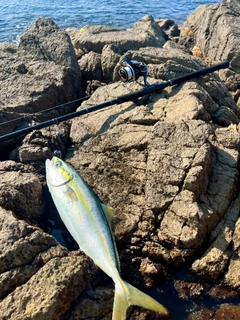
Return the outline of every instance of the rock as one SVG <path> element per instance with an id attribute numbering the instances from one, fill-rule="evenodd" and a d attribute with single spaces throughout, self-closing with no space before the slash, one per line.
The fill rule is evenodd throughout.
<path id="1" fill-rule="evenodd" d="M 84 256 L 80 254 L 68 254 L 67 250 L 60 246 L 56 240 L 51 236 L 45 233 L 37 227 L 29 225 L 24 221 L 16 219 L 12 212 L 4 209 L 0 208 L 0 230 L 1 235 L 0 240 L 1 249 L 0 270 L 0 295 L 1 299 L 0 304 L 0 319 L 62 319 L 65 313 L 78 296 L 86 287 L 90 278 L 90 269 L 89 260 Z"/>
<path id="2" fill-rule="evenodd" d="M 240 236 L 239 233 L 238 209 L 240 204 L 239 195 L 236 199 L 232 204 L 228 211 L 223 218 L 212 232 L 210 238 L 210 245 L 208 249 L 201 258 L 196 260 L 192 265 L 191 270 L 204 280 L 213 281 L 220 278 L 224 276 L 222 280 L 225 286 L 229 287 L 236 290 L 240 289 L 240 284 L 236 272 L 236 268 L 238 268 L 239 261 L 238 250 L 239 245 L 238 240 Z M 232 242 L 236 244 L 232 249 Z"/>
<path id="3" fill-rule="evenodd" d="M 141 262 L 139 267 L 139 271 L 141 275 L 144 279 L 144 284 L 145 282 L 146 287 L 152 287 L 157 284 L 160 285 L 166 285 L 170 280 L 170 278 L 164 267 L 159 264 L 160 263 L 155 263 L 148 258 L 145 258 L 140 260 Z M 131 270 L 128 271 L 131 272 Z"/>
<path id="4" fill-rule="evenodd" d="M 151 142 L 149 147 L 146 185 L 145 189 L 148 208 L 159 213 L 164 212 L 158 231 L 158 240 L 155 240 L 154 247 L 158 248 L 158 258 L 166 259 L 167 246 L 171 246 L 175 250 L 170 250 L 169 254 L 174 261 L 175 265 L 181 264 L 188 259 L 188 254 L 193 255 L 195 250 L 204 243 L 206 234 L 219 222 L 219 217 L 224 215 L 229 205 L 229 200 L 235 196 L 237 155 L 230 151 L 217 146 L 211 151 L 207 142 L 211 135 L 210 128 L 211 127 L 192 121 L 176 125 L 159 123 L 155 127 L 154 138 Z M 222 166 L 226 166 L 224 170 L 233 172 L 228 177 L 227 185 L 224 177 L 222 181 L 218 173 L 222 170 Z M 156 251 L 150 248 L 148 243 L 144 249 L 145 254 L 157 258 Z M 214 191 L 216 178 L 218 183 L 218 194 Z M 231 165 L 227 163 L 233 157 L 235 158 Z M 218 161 L 216 162 L 215 152 L 218 156 Z M 181 145 L 174 145 L 181 140 Z M 229 157 L 228 160 L 224 160 L 225 156 Z M 209 176 L 210 168 L 212 174 Z M 185 138 L 181 138 L 182 133 Z M 186 124 L 186 132 L 184 128 Z"/>
<path id="5" fill-rule="evenodd" d="M 140 237 L 138 246 L 133 245 L 133 251 L 143 250 L 144 255 L 175 265 L 182 265 L 184 261 L 194 254 L 205 241 L 207 235 L 225 213 L 231 201 L 235 195 L 238 154 L 235 150 L 224 148 L 219 145 L 210 147 L 208 140 L 212 140 L 211 126 L 199 121 L 190 120 L 180 122 L 179 124 L 159 122 L 150 130 L 149 126 L 141 126 L 130 123 L 116 125 L 109 130 L 96 137 L 91 139 L 80 149 L 75 151 L 74 156 L 70 161 L 75 167 L 81 171 L 83 176 L 103 200 L 119 210 L 118 218 L 124 220 L 116 226 L 115 233 L 118 241 L 127 241 L 130 234 Z M 144 239 L 145 245 L 141 248 L 141 236 L 145 234 L 136 229 L 140 222 L 140 215 L 144 207 L 153 212 L 162 221 L 155 234 L 149 235 Z M 120 212 L 133 212 L 136 203 L 142 207 L 141 211 L 135 209 L 134 217 Z M 215 195 L 215 182 L 217 178 L 218 184 L 218 196 Z M 219 175 L 222 170 L 226 173 L 226 178 Z M 124 167 L 122 163 L 128 163 L 128 167 Z M 132 131 L 137 133 L 133 139 Z M 168 245 L 172 246 L 172 250 L 167 249 Z M 121 238 L 124 229 L 125 237 Z M 128 231 L 126 239 L 126 227 Z"/>
<path id="6" fill-rule="evenodd" d="M 163 30 L 170 39 L 177 37 L 180 35 L 180 31 L 178 25 L 173 20 L 169 19 L 167 19 L 163 20 L 157 21 L 158 24 Z"/>
<path id="7" fill-rule="evenodd" d="M 187 54 L 178 49 L 173 49 L 170 51 L 164 48 L 144 48 L 137 51 L 129 52 L 125 55 L 131 56 L 131 59 L 143 61 L 148 64 L 149 70 L 149 76 L 165 81 L 173 79 L 200 69 L 206 67 L 201 60 Z M 219 77 L 215 72 L 195 80 L 204 90 L 199 90 L 204 92 L 200 99 L 205 106 L 205 111 L 211 114 L 213 122 L 226 126 L 232 123 L 238 123 L 240 114 L 238 109 L 227 89 L 224 85 L 219 83 Z M 183 103 L 187 108 L 192 104 L 191 110 L 197 109 L 192 106 L 196 103 L 190 102 L 183 102 L 187 95 L 179 97 L 179 109 L 183 110 L 182 105 Z M 159 100 L 160 105 L 167 103 L 167 107 L 162 107 L 166 110 L 172 110 L 171 106 L 173 103 L 169 96 L 165 96 L 166 100 Z M 191 88 L 191 92 L 195 92 L 196 97 L 199 87 L 193 89 L 192 81 L 190 81 L 179 85 Z M 209 116 L 201 110 L 197 110 L 198 118 L 209 121 Z M 180 111 L 180 118 L 187 116 L 187 112 Z M 172 88 L 176 90 L 173 97 L 176 97 L 176 93 L 182 94 L 178 91 L 179 86 Z M 176 118 L 176 107 L 173 112 Z M 167 89 L 165 89 L 162 94 L 164 94 Z M 203 80 L 205 79 L 210 79 L 207 81 Z M 219 99 L 220 95 L 223 99 Z"/>
<path id="8" fill-rule="evenodd" d="M 91 51 L 78 60 L 79 66 L 82 72 L 83 78 L 85 81 L 94 79 L 100 81 L 102 81 L 103 75 L 102 77 L 101 62 L 101 56 L 100 54 L 93 51 Z"/>
<path id="9" fill-rule="evenodd" d="M 74 51 L 71 45 L 70 39 L 65 32 L 61 31 L 59 27 L 50 19 L 44 19 L 38 18 L 34 23 L 21 37 L 20 42 L 18 46 L 18 55 L 23 58 L 25 62 L 40 61 L 52 61 L 59 65 L 63 66 L 68 67 L 73 70 L 76 69 L 77 71 L 77 63 Z"/>
<path id="10" fill-rule="evenodd" d="M 95 290 L 91 289 L 87 290 L 85 295 L 80 301 L 80 302 L 73 307 L 73 311 L 67 316 L 67 319 L 70 320 L 78 319 L 85 320 L 87 314 L 90 319 L 99 319 L 100 317 L 105 320 L 112 319 L 112 310 L 114 298 L 113 294 L 113 290 L 105 287 L 97 287 Z"/>
<path id="11" fill-rule="evenodd" d="M 240 312 L 239 306 L 237 306 L 230 304 L 222 304 L 220 308 L 215 311 L 206 309 L 202 309 L 201 311 L 194 312 L 186 318 L 188 319 L 186 320 L 208 320 L 212 319 L 216 320 L 231 319 L 235 320 L 239 319 L 239 310 Z"/>
<path id="12" fill-rule="evenodd" d="M 121 49 L 115 44 L 111 44 L 109 45 L 105 45 L 103 48 L 101 56 L 101 64 L 103 76 L 103 80 L 107 83 L 112 82 L 113 80 L 113 75 L 114 69 L 121 57 L 122 53 Z"/>
<path id="13" fill-rule="evenodd" d="M 70 125 L 66 122 L 58 125 L 54 125 L 50 126 L 38 131 L 36 130 L 29 134 L 24 138 L 21 146 L 13 150 L 10 155 L 10 159 L 24 163 L 28 163 L 36 161 L 44 161 L 48 158 L 51 159 L 53 151 L 59 151 L 62 156 L 66 153 L 66 151 L 69 141 Z"/>
<path id="14" fill-rule="evenodd" d="M 129 50 L 137 50 L 143 46 L 147 46 L 160 47 L 166 42 L 167 37 L 162 30 L 154 20 L 151 15 L 147 15 L 134 24 L 132 28 L 126 30 L 124 29 L 119 29 L 106 26 L 88 26 L 88 25 L 81 29 L 80 33 L 77 29 L 74 36 L 75 42 L 75 47 L 83 50 L 87 50 L 87 52 L 93 51 L 97 53 L 102 53 L 103 47 L 106 45 L 113 44 L 117 45 L 122 52 L 125 52 Z"/>
<path id="15" fill-rule="evenodd" d="M 15 88 L 15 84 L 14 73 L 18 74 L 17 70 L 19 65 L 17 54 L 17 46 L 12 44 L 0 43 L 0 50 L 1 54 L 0 65 L 0 79 L 1 83 L 0 90 L 0 94 L 1 98 L 0 107 L 1 112 L 0 117 L 1 124 L 0 129 L 0 136 L 8 132 L 12 132 L 21 122 L 17 114 L 14 114 L 10 112 L 3 112 L 4 106 L 6 107 L 11 106 L 12 101 L 3 102 L 7 98 L 6 91 L 11 90 L 15 91 L 14 99 L 18 99 L 16 92 L 17 88 Z M 6 150 L 6 154 L 12 145 L 16 145 L 16 143 L 12 142 L 9 147 L 9 142 L 2 144 L 2 150 Z M 1 152 L 1 159 L 4 152 Z M 5 80 L 6 84 L 4 85 Z"/>
<path id="16" fill-rule="evenodd" d="M 205 289 L 203 285 L 200 283 L 196 283 L 189 281 L 180 280 L 176 280 L 175 282 L 174 280 L 174 286 L 177 292 L 180 299 L 188 300 L 192 298 L 199 298 L 205 293 Z"/>
<path id="17" fill-rule="evenodd" d="M 99 87 L 107 85 L 106 84 L 106 83 L 98 81 L 99 80 L 94 80 L 90 81 L 91 80 L 87 81 L 87 87 L 85 92 L 89 95 L 92 95 L 94 91 L 96 91 Z"/>
<path id="18" fill-rule="evenodd" d="M 0 49 L 2 57 L 0 65 L 1 80 L 0 93 L 1 101 L 0 105 L 1 113 L 1 122 L 8 122 L 4 125 L 1 125 L 0 134 L 2 135 L 20 128 L 33 124 L 33 119 L 38 122 L 43 121 L 66 112 L 72 111 L 76 104 L 72 104 L 68 103 L 82 96 L 81 74 L 72 44 L 68 35 L 49 19 L 38 19 L 22 36 L 18 47 L 11 45 L 1 44 Z M 65 103 L 69 104 L 44 114 L 38 113 L 39 112 Z M 17 141 L 12 141 L 13 145 Z M 12 121 L 17 118 L 16 122 Z"/>
<path id="19" fill-rule="evenodd" d="M 37 219 L 42 214 L 44 207 L 44 200 L 42 194 L 42 186 L 40 181 L 36 174 L 32 172 L 22 172 L 18 165 L 12 162 L 8 163 L 10 167 L 1 168 L 0 175 L 0 205 L 4 208 L 8 210 L 12 210 L 16 214 L 19 219 L 29 218 L 30 219 Z"/>
<path id="20" fill-rule="evenodd" d="M 41 263 L 46 262 L 51 258 L 56 256 L 66 256 L 67 252 L 62 248 L 57 246 L 57 241 L 49 235 L 43 233 L 41 229 L 30 225 L 23 221 L 17 219 L 13 213 L 0 207 L 1 243 L 1 262 L 0 266 L 1 280 L 1 290 L 0 295 L 2 299 L 6 294 L 14 290 L 20 285 L 28 281 L 33 274 L 41 267 Z"/>
<path id="21" fill-rule="evenodd" d="M 87 272 L 86 258 L 75 257 L 71 257 L 53 258 L 48 262 L 37 272 L 32 276 L 30 280 L 20 287 L 16 288 L 13 293 L 9 294 L 0 304 L 1 307 L 2 319 L 15 319 L 20 318 L 25 319 L 29 318 L 36 319 L 58 319 L 63 318 L 64 314 L 69 308 L 71 304 L 81 292 L 85 289 L 87 282 Z"/>
<path id="22" fill-rule="evenodd" d="M 208 5 L 204 5 L 197 8 L 193 13 L 188 16 L 187 20 L 183 25 L 181 29 L 180 43 L 186 42 L 187 37 L 191 36 L 193 46 L 195 45 L 199 47 L 202 53 L 203 58 L 210 63 L 215 63 L 219 61 L 229 60 L 231 69 L 221 70 L 220 75 L 230 91 L 235 92 L 239 89 L 239 81 L 240 59 L 239 51 L 235 49 L 239 46 L 239 29 L 238 27 L 240 18 L 239 14 L 240 5 L 237 0 L 223 0 L 221 4 Z M 237 102 L 237 96 L 235 96 Z"/>

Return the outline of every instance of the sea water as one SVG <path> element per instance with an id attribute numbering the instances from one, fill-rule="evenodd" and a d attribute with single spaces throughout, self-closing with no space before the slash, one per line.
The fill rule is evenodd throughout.
<path id="1" fill-rule="evenodd" d="M 106 25 L 121 28 L 129 28 L 141 18 L 147 14 L 151 14 L 156 19 L 164 19 L 168 18 L 174 20 L 180 24 L 184 22 L 187 16 L 195 10 L 199 6 L 203 4 L 211 4 L 221 2 L 216 0 L 170 0 L 166 1 L 160 0 L 124 0 L 120 1 L 110 0 L 47 0 L 0 0 L 0 42 L 18 42 L 21 34 L 39 17 L 46 18 L 51 18 L 60 28 L 73 27 L 80 28 L 87 24 L 92 25 Z"/>

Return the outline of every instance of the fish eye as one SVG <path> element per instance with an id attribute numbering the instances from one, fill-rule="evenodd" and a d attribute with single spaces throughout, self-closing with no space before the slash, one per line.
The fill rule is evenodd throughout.
<path id="1" fill-rule="evenodd" d="M 56 161 L 55 166 L 58 168 L 60 168 L 62 164 L 61 163 L 60 161 Z"/>

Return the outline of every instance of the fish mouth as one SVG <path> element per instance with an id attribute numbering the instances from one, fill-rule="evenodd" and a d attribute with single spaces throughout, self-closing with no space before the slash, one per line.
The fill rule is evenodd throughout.
<path id="1" fill-rule="evenodd" d="M 49 171 L 49 167 L 53 165 L 53 159 L 51 159 L 51 160 L 47 158 L 45 161 L 46 171 L 48 172 Z"/>
<path id="2" fill-rule="evenodd" d="M 47 168 L 49 165 L 50 165 L 52 160 L 51 160 L 47 158 L 45 162 Z"/>

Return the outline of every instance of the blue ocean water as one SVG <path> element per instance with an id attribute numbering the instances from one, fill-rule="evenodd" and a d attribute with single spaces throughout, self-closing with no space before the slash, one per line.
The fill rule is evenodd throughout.
<path id="1" fill-rule="evenodd" d="M 217 0 L 173 0 L 169 1 L 157 0 L 132 0 L 134 1 L 126 0 L 119 1 L 111 0 L 47 0 L 0 0 L 0 42 L 14 42 L 18 40 L 20 35 L 39 17 L 50 18 L 62 28 L 69 27 L 75 27 L 80 28 L 87 24 L 96 25 L 107 25 L 115 27 L 129 28 L 142 17 L 147 14 L 151 14 L 156 19 L 164 19 L 169 18 L 174 20 L 181 25 L 186 19 L 187 15 L 194 11 L 199 5 L 217 3 L 222 2 Z"/>

